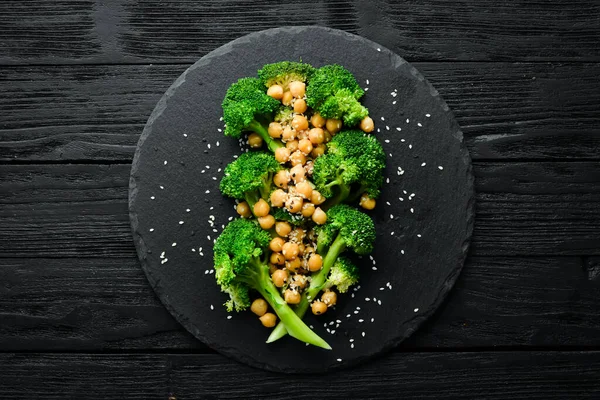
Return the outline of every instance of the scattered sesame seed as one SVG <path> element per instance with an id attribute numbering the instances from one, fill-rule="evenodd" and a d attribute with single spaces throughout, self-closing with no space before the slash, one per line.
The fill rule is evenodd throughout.
<path id="1" fill-rule="evenodd" d="M 164 258 L 161 262 L 161 264 L 165 264 L 168 260 L 168 258 Z"/>
<path id="2" fill-rule="evenodd" d="M 376 48 L 378 49 L 376 50 L 380 52 L 382 50 L 380 48 Z"/>
<path id="3" fill-rule="evenodd" d="M 218 140 L 216 143 L 217 148 L 218 147 L 220 146 L 220 142 Z"/>
<path id="4" fill-rule="evenodd" d="M 401 131 L 401 128 L 400 127 L 396 127 L 397 132 L 398 131 Z"/>
<path id="5" fill-rule="evenodd" d="M 354 348 L 354 344 L 352 342 L 350 346 L 352 348 Z"/>
<path id="6" fill-rule="evenodd" d="M 421 168 L 422 167 L 426 166 L 426 162 L 424 162 L 421 164 Z"/>
<path id="7" fill-rule="evenodd" d="M 421 127 L 422 127 L 422 124 L 421 123 L 417 123 L 418 126 Z"/>
<path id="8" fill-rule="evenodd" d="M 366 84 L 369 85 L 369 79 L 366 79 Z"/>
<path id="9" fill-rule="evenodd" d="M 386 125 L 386 130 L 390 130 L 390 127 Z"/>
<path id="10" fill-rule="evenodd" d="M 420 238 L 423 236 L 421 234 L 417 234 L 417 237 Z"/>
<path id="11" fill-rule="evenodd" d="M 399 198 L 400 201 L 404 201 L 404 198 L 400 197 Z"/>
<path id="12" fill-rule="evenodd" d="M 366 297 L 365 300 L 366 301 L 370 301 L 370 298 Z"/>
<path id="13" fill-rule="evenodd" d="M 413 213 L 414 213 L 414 208 L 410 208 L 410 212 Z"/>
<path id="14" fill-rule="evenodd" d="M 207 235 L 207 238 L 210 242 L 211 238 L 210 235 Z"/>
<path id="15" fill-rule="evenodd" d="M 360 311 L 356 310 L 355 309 L 354 314 L 358 314 L 359 312 Z"/>
<path id="16" fill-rule="evenodd" d="M 410 121 L 407 117 L 406 122 L 407 123 L 411 122 Z"/>
<path id="17" fill-rule="evenodd" d="M 392 157 L 393 157 L 392 153 L 389 153 L 389 156 Z"/>
<path id="18" fill-rule="evenodd" d="M 380 132 L 380 128 L 377 128 L 377 132 Z"/>
<path id="19" fill-rule="evenodd" d="M 162 185 L 158 187 L 162 190 L 164 190 L 164 186 L 163 187 Z"/>
<path id="20" fill-rule="evenodd" d="M 431 115 L 429 113 L 424 115 L 427 117 L 428 119 Z"/>
<path id="21" fill-rule="evenodd" d="M 378 289 L 381 291 L 384 291 L 385 289 L 386 288 L 382 287 Z"/>
<path id="22" fill-rule="evenodd" d="M 384 142 L 386 143 L 390 143 L 390 140 L 389 139 L 385 139 Z"/>
<path id="23" fill-rule="evenodd" d="M 385 118 L 383 117 L 380 118 L 382 119 L 380 120 L 385 121 Z"/>
<path id="24" fill-rule="evenodd" d="M 210 190 L 206 190 L 205 192 L 206 194 L 210 193 Z"/>
<path id="25" fill-rule="evenodd" d="M 391 236 L 393 236 L 395 232 L 393 230 L 391 233 Z"/>
<path id="26" fill-rule="evenodd" d="M 377 269 L 378 268 L 374 266 L 373 265 L 372 270 L 376 271 Z"/>
<path id="27" fill-rule="evenodd" d="M 381 300 L 379 300 L 377 301 L 378 305 L 381 305 L 382 304 Z"/>
<path id="28" fill-rule="evenodd" d="M 150 199 L 153 200 L 155 199 L 155 196 L 151 196 Z"/>
<path id="29" fill-rule="evenodd" d="M 347 314 L 346 317 L 346 318 L 350 318 L 351 316 L 351 314 Z"/>
<path id="30" fill-rule="evenodd" d="M 415 313 L 419 311 L 419 308 L 415 308 L 414 311 Z"/>
<path id="31" fill-rule="evenodd" d="M 178 244 L 175 242 L 174 242 L 172 243 L 172 247 L 174 247 Z"/>
<path id="32" fill-rule="evenodd" d="M 386 201 L 386 204 L 389 206 L 391 206 L 391 203 L 388 201 Z"/>
<path id="33" fill-rule="evenodd" d="M 401 254 L 403 254 L 404 256 L 405 252 L 404 250 L 403 250 L 401 250 Z"/>
<path id="34" fill-rule="evenodd" d="M 403 192 L 405 195 L 409 193 L 405 190 L 403 190 Z"/>
<path id="35" fill-rule="evenodd" d="M 363 319 L 359 319 L 358 322 L 361 323 L 365 321 Z"/>
<path id="36" fill-rule="evenodd" d="M 388 183 L 389 185 L 390 181 L 389 178 L 390 177 L 386 178 L 386 183 Z"/>
<path id="37" fill-rule="evenodd" d="M 405 140 L 406 139 L 401 139 L 401 143 L 402 141 L 404 144 Z"/>
<path id="38" fill-rule="evenodd" d="M 228 314 L 227 319 L 231 319 L 232 317 L 233 316 L 229 315 Z"/>
<path id="39" fill-rule="evenodd" d="M 392 214 L 390 214 L 390 219 L 394 219 L 394 215 Z"/>
<path id="40" fill-rule="evenodd" d="M 369 88 L 367 87 L 365 88 L 364 89 L 365 92 L 369 90 Z"/>
<path id="41" fill-rule="evenodd" d="M 412 144 L 409 144 L 408 148 L 409 146 L 409 149 L 412 149 Z"/>
<path id="42" fill-rule="evenodd" d="M 338 358 L 337 361 L 340 362 L 343 360 L 340 358 Z"/>
<path id="43" fill-rule="evenodd" d="M 188 135 L 187 134 L 183 134 L 184 137 L 188 137 Z"/>
<path id="44" fill-rule="evenodd" d="M 391 103 L 394 105 L 398 102 L 395 100 Z"/>
<path id="45" fill-rule="evenodd" d="M 371 322 L 374 322 L 374 318 L 371 318 Z"/>
<path id="46" fill-rule="evenodd" d="M 153 232 L 154 230 L 154 228 L 150 228 L 149 231 L 149 232 Z"/>
<path id="47" fill-rule="evenodd" d="M 160 256 L 160 257 L 162 260 L 165 256 L 165 251 L 163 251 Z"/>
<path id="48" fill-rule="evenodd" d="M 168 165 L 166 164 L 168 163 L 166 159 L 164 162 L 164 165 Z"/>
<path id="49" fill-rule="evenodd" d="M 438 166 L 439 171 L 440 170 L 443 170 L 443 166 Z"/>
<path id="50" fill-rule="evenodd" d="M 188 212 L 192 211 L 188 208 L 187 210 L 186 208 L 186 212 L 190 213 Z"/>
<path id="51" fill-rule="evenodd" d="M 180 226 L 181 225 L 184 224 L 184 221 L 179 221 Z"/>
<path id="52" fill-rule="evenodd" d="M 366 334 L 363 330 L 362 335 L 364 338 Z"/>

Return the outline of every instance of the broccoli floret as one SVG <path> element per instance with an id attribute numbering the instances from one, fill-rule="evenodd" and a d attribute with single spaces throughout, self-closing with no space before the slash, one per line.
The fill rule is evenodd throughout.
<path id="1" fill-rule="evenodd" d="M 339 65 L 334 64 L 324 66 L 315 70 L 306 89 L 307 100 L 307 104 L 316 110 L 325 118 L 330 118 L 341 119 L 346 126 L 354 126 L 364 118 L 368 116 L 368 109 L 363 106 L 358 100 L 363 96 L 364 92 L 352 74 L 346 69 Z"/>
<path id="2" fill-rule="evenodd" d="M 353 201 L 365 192 L 372 198 L 376 199 L 380 193 L 380 188 L 383 182 L 383 176 L 382 172 L 385 167 L 385 153 L 381 145 L 376 138 L 356 130 L 342 131 L 333 137 L 327 145 L 328 153 L 315 159 L 313 170 L 313 181 L 318 191 L 329 200 L 322 207 L 327 208 L 345 201 Z"/>
<path id="3" fill-rule="evenodd" d="M 233 198 L 247 201 L 251 209 L 257 201 L 261 198 L 268 202 L 270 194 L 273 189 L 273 175 L 282 168 L 272 154 L 261 151 L 244 153 L 235 160 L 226 166 L 223 177 L 220 183 L 220 190 L 225 195 Z"/>
<path id="4" fill-rule="evenodd" d="M 334 240 L 322 250 L 323 264 L 321 270 L 312 276 L 310 285 L 303 294 L 302 298 L 295 311 L 298 316 L 303 317 L 308 308 L 311 301 L 316 298 L 317 294 L 328 286 L 328 278 L 330 271 L 340 255 L 347 249 L 351 250 L 358 255 L 366 255 L 372 251 L 376 235 L 374 223 L 369 216 L 347 205 L 338 205 L 331 208 L 327 213 L 327 225 L 331 225 L 329 234 L 336 232 Z M 277 340 L 286 334 L 285 326 L 279 324 L 273 331 L 266 342 L 269 343 Z"/>
<path id="5" fill-rule="evenodd" d="M 227 309 L 245 310 L 250 304 L 248 293 L 250 289 L 256 290 L 271 306 L 290 335 L 303 342 L 327 349 L 332 349 L 325 341 L 313 332 L 287 304 L 271 280 L 267 261 L 268 253 L 267 249 L 271 238 L 270 234 L 259 227 L 255 221 L 243 219 L 236 219 L 227 225 L 216 241 L 214 247 L 214 256 L 215 274 L 217 282 L 223 291 L 229 294 L 230 299 L 226 304 Z"/>
<path id="6" fill-rule="evenodd" d="M 257 78 L 242 78 L 230 86 L 222 103 L 223 113 L 223 117 L 225 124 L 224 135 L 239 138 L 243 131 L 254 131 L 261 137 L 268 147 L 273 152 L 278 148 L 284 145 L 278 140 L 271 138 L 268 133 L 268 125 L 271 120 L 273 112 L 277 110 L 280 105 L 279 101 L 267 95 L 263 83 Z"/>
<path id="7" fill-rule="evenodd" d="M 293 81 L 300 81 L 305 83 L 309 80 L 315 69 L 310 64 L 294 62 L 284 61 L 265 65 L 258 71 L 258 75 L 263 84 L 267 87 L 277 84 L 283 87 L 284 91 L 288 89 L 289 83 Z"/>
<path id="8" fill-rule="evenodd" d="M 285 106 L 281 106 L 276 113 L 274 117 L 274 121 L 279 122 L 283 124 L 290 124 L 294 116 L 294 113 L 292 108 Z"/>
<path id="9" fill-rule="evenodd" d="M 342 256 L 336 260 L 335 264 L 331 267 L 330 274 L 327 281 L 327 287 L 335 286 L 340 293 L 346 293 L 350 287 L 358 282 L 359 278 L 359 274 L 358 267 L 347 258 Z"/>

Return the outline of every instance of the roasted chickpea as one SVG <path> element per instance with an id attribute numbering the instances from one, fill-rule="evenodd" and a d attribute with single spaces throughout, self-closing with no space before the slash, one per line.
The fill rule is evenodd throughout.
<path id="1" fill-rule="evenodd" d="M 301 114 L 307 111 L 307 105 L 305 100 L 303 99 L 297 99 L 294 103 L 293 107 L 294 111 L 295 112 Z"/>
<path id="2" fill-rule="evenodd" d="M 311 305 L 311 309 L 313 314 L 315 315 L 319 315 L 324 314 L 327 310 L 327 305 L 322 302 L 323 301 L 315 300 Z"/>
<path id="3" fill-rule="evenodd" d="M 277 322 L 277 318 L 275 314 L 271 313 L 266 313 L 260 317 L 259 318 L 259 319 L 264 327 L 271 328 L 275 326 Z"/>
<path id="4" fill-rule="evenodd" d="M 280 288 L 284 286 L 288 278 L 288 272 L 285 270 L 279 269 L 273 273 L 271 277 L 272 280 L 275 286 Z"/>
<path id="5" fill-rule="evenodd" d="M 341 130 L 342 124 L 341 120 L 335 119 L 327 119 L 326 124 L 326 128 L 329 133 L 333 135 L 337 133 Z"/>
<path id="6" fill-rule="evenodd" d="M 282 147 L 276 149 L 274 154 L 275 158 L 278 162 L 282 164 L 288 161 L 291 153 L 290 152 L 286 147 Z"/>
<path id="7" fill-rule="evenodd" d="M 283 88 L 282 86 L 278 85 L 273 85 L 269 87 L 267 91 L 267 95 L 275 99 L 280 100 L 282 99 L 284 93 Z"/>
<path id="8" fill-rule="evenodd" d="M 282 253 L 284 256 L 286 260 L 292 260 L 297 258 L 298 256 L 299 251 L 298 244 L 290 242 L 287 242 L 283 244 L 282 249 Z"/>
<path id="9" fill-rule="evenodd" d="M 287 261 L 286 260 L 285 267 L 286 269 L 291 272 L 297 272 L 302 266 L 302 260 L 299 258 L 295 258 L 295 259 Z"/>
<path id="10" fill-rule="evenodd" d="M 308 180 L 304 180 L 296 184 L 295 188 L 297 193 L 301 195 L 302 197 L 306 199 L 310 199 L 312 194 L 313 189 L 311 185 Z"/>
<path id="11" fill-rule="evenodd" d="M 259 135 L 255 133 L 252 133 L 248 135 L 248 145 L 252 148 L 258 148 L 262 147 L 263 141 L 263 140 Z"/>
<path id="12" fill-rule="evenodd" d="M 276 186 L 280 188 L 286 189 L 290 180 L 290 178 L 289 171 L 285 170 L 279 170 L 275 175 L 273 179 L 273 181 Z"/>
<path id="13" fill-rule="evenodd" d="M 289 235 L 290 239 L 298 243 L 302 242 L 306 235 L 304 228 L 298 227 L 291 231 Z"/>
<path id="14" fill-rule="evenodd" d="M 288 197 L 285 203 L 285 208 L 291 213 L 299 213 L 302 209 L 303 203 L 303 199 L 299 196 L 288 196 Z"/>
<path id="15" fill-rule="evenodd" d="M 298 149 L 298 145 L 299 141 L 297 140 L 291 140 L 286 142 L 286 148 L 290 151 L 288 152 L 293 153 L 297 151 Z"/>
<path id="16" fill-rule="evenodd" d="M 326 125 L 326 121 L 319 113 L 315 113 L 311 118 L 310 123 L 311 121 L 312 126 L 317 128 L 321 128 Z"/>
<path id="17" fill-rule="evenodd" d="M 328 131 L 324 131 L 324 143 L 327 143 L 331 141 L 332 137 L 332 136 Z"/>
<path id="18" fill-rule="evenodd" d="M 264 299 L 260 298 L 253 301 L 250 308 L 252 312 L 258 316 L 262 316 L 267 312 L 268 306 L 267 302 Z"/>
<path id="19" fill-rule="evenodd" d="M 337 295 L 335 292 L 331 291 L 328 290 L 323 293 L 321 297 L 321 301 L 323 301 L 326 305 L 331 307 L 332 306 L 336 304 L 337 300 Z"/>
<path id="20" fill-rule="evenodd" d="M 306 155 L 310 154 L 313 149 L 313 145 L 309 139 L 301 139 L 300 141 L 299 139 L 298 150 L 299 150 Z M 262 146 L 262 141 L 261 144 Z"/>
<path id="21" fill-rule="evenodd" d="M 308 121 L 306 117 L 302 115 L 295 115 L 292 120 L 291 126 L 297 131 L 308 129 Z"/>
<path id="22" fill-rule="evenodd" d="M 319 128 L 313 128 L 309 130 L 308 137 L 311 142 L 313 145 L 317 145 L 323 143 L 325 137 L 323 129 Z"/>
<path id="23" fill-rule="evenodd" d="M 373 131 L 374 129 L 374 122 L 371 118 L 367 116 L 361 120 L 360 125 L 361 130 L 368 133 Z"/>
<path id="24" fill-rule="evenodd" d="M 293 140 L 296 138 L 297 132 L 290 126 L 286 126 L 282 131 L 281 137 L 284 142 L 288 142 Z"/>
<path id="25" fill-rule="evenodd" d="M 285 241 L 284 239 L 280 237 L 275 237 L 277 238 L 273 238 L 270 242 L 269 247 L 273 252 L 281 252 L 282 250 L 283 244 L 284 246 Z"/>
<path id="26" fill-rule="evenodd" d="M 291 179 L 297 184 L 300 182 L 305 181 L 305 171 L 303 166 L 298 164 L 291 168 L 289 172 L 290 174 Z"/>
<path id="27" fill-rule="evenodd" d="M 271 122 L 268 127 L 268 133 L 270 137 L 275 138 L 279 138 L 281 137 L 283 132 L 283 128 L 281 124 L 278 122 Z"/>
<path id="28" fill-rule="evenodd" d="M 269 214 L 270 208 L 269 204 L 263 199 L 262 198 L 257 202 L 255 203 L 253 208 L 254 214 L 257 217 L 263 217 Z"/>
<path id="29" fill-rule="evenodd" d="M 273 227 L 275 223 L 275 219 L 273 215 L 265 215 L 267 216 L 259 217 L 257 219 L 262 229 L 267 230 L 272 228 Z"/>
<path id="30" fill-rule="evenodd" d="M 289 304 L 297 304 L 301 301 L 301 296 L 299 292 L 291 289 L 287 289 L 284 293 L 284 300 Z"/>
<path id="31" fill-rule="evenodd" d="M 311 197 L 311 202 L 315 204 L 315 205 L 319 205 L 323 203 L 326 200 L 325 197 L 320 194 L 321 193 L 316 190 L 313 190 Z"/>
<path id="32" fill-rule="evenodd" d="M 236 209 L 237 213 L 244 218 L 247 218 L 251 216 L 251 212 L 248 203 L 244 201 L 237 204 Z"/>
<path id="33" fill-rule="evenodd" d="M 313 214 L 315 210 L 315 207 L 313 203 L 308 202 L 304 202 L 303 205 L 301 213 L 302 213 L 303 217 L 311 217 Z"/>
<path id="34" fill-rule="evenodd" d="M 361 196 L 360 200 L 359 205 L 365 209 L 370 210 L 374 209 L 376 205 L 376 200 L 371 198 L 370 198 L 366 193 Z"/>
<path id="35" fill-rule="evenodd" d="M 306 157 L 301 151 L 297 150 L 292 153 L 290 157 L 290 161 L 293 166 L 298 165 L 304 165 L 306 162 Z"/>
<path id="36" fill-rule="evenodd" d="M 319 207 L 317 207 L 314 212 L 311 218 L 316 224 L 321 225 L 325 224 L 327 220 L 327 216 L 325 212 Z"/>
<path id="37" fill-rule="evenodd" d="M 314 147 L 311 153 L 311 156 L 313 159 L 318 157 L 324 154 L 326 149 L 326 148 L 325 144 L 322 143 Z"/>
<path id="38" fill-rule="evenodd" d="M 291 103 L 293 99 L 293 96 L 291 92 L 289 91 L 287 91 L 283 93 L 281 101 L 284 105 L 289 106 Z"/>
<path id="39" fill-rule="evenodd" d="M 272 206 L 277 207 L 283 207 L 283 206 L 288 195 L 284 190 L 280 189 L 277 189 L 271 193 L 270 199 Z"/>
<path id="40" fill-rule="evenodd" d="M 280 236 L 284 237 L 288 236 L 292 229 L 291 225 L 287 222 L 283 221 L 280 221 L 276 222 L 275 227 L 276 233 Z"/>
<path id="41" fill-rule="evenodd" d="M 293 81 L 289 83 L 289 90 L 294 97 L 298 98 L 302 98 L 305 94 L 305 88 L 306 86 L 304 82 L 298 81 Z"/>
<path id="42" fill-rule="evenodd" d="M 270 261 L 272 264 L 279 265 L 284 265 L 285 261 L 285 257 L 280 253 L 272 253 L 270 257 Z"/>
<path id="43" fill-rule="evenodd" d="M 309 271 L 313 272 L 318 271 L 322 268 L 323 262 L 322 256 L 318 254 L 313 254 L 309 257 L 308 262 L 308 267 Z"/>

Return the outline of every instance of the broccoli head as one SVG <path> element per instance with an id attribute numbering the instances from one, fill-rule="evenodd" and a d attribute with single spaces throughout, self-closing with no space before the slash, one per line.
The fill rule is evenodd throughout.
<path id="1" fill-rule="evenodd" d="M 283 87 L 284 91 L 288 89 L 289 83 L 293 81 L 307 82 L 309 80 L 315 69 L 310 64 L 295 62 L 284 61 L 265 65 L 258 72 L 259 79 L 267 87 L 274 85 L 279 85 Z"/>
<path id="2" fill-rule="evenodd" d="M 308 105 L 319 112 L 325 118 L 333 118 L 342 120 L 346 126 L 354 126 L 364 118 L 368 116 L 368 111 L 358 100 L 363 96 L 364 92 L 352 74 L 346 69 L 339 65 L 334 64 L 324 66 L 315 70 L 307 87 L 306 92 Z"/>
<path id="3" fill-rule="evenodd" d="M 359 278 L 359 272 L 358 267 L 354 264 L 346 257 L 339 257 L 331 268 L 327 282 L 327 286 L 335 286 L 340 293 L 346 293 L 350 287 L 358 282 Z"/>

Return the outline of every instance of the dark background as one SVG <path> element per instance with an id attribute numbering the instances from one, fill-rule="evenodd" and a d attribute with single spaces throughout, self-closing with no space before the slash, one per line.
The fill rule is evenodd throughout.
<path id="1" fill-rule="evenodd" d="M 314 1 L 299 0 L 282 6 L 278 1 L 249 1 L 3 0 L 0 4 L 0 399 L 122 399 L 301 398 L 440 398 L 445 397 L 553 399 L 600 397 L 600 5 L 599 1 Z M 191 64 L 211 50 L 246 33 L 276 26 L 314 24 L 343 29 L 381 43 L 414 64 L 439 91 L 457 116 L 473 159 L 477 200 L 475 227 L 469 259 L 446 303 L 422 329 L 391 353 L 355 369 L 315 376 L 275 375 L 242 365 L 214 353 L 180 327 L 157 300 L 139 266 L 129 227 L 127 193 L 130 165 L 137 140 L 155 104 L 172 82 Z"/>

